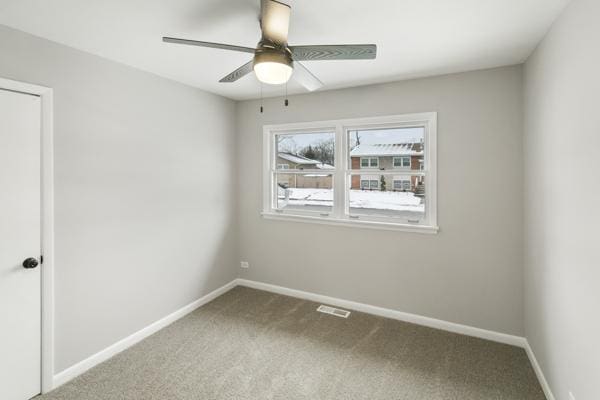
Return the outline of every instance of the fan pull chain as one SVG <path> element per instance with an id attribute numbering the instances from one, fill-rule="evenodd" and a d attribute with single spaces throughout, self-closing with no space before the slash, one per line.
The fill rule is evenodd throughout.
<path id="1" fill-rule="evenodd" d="M 264 108 L 263 107 L 263 86 L 261 81 L 260 86 L 260 103 L 261 101 L 260 109 L 260 113 L 263 113 Z"/>
<path id="2" fill-rule="evenodd" d="M 285 86 L 285 96 L 284 105 L 287 107 L 289 104 L 288 97 L 287 99 L 288 95 L 288 86 L 286 81 Z"/>

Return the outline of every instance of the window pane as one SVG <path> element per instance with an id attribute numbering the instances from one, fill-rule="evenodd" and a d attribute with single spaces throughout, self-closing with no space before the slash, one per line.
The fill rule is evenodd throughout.
<path id="1" fill-rule="evenodd" d="M 421 170 L 424 159 L 424 141 L 425 129 L 421 127 L 412 127 L 408 128 L 394 128 L 359 130 L 352 130 L 348 132 L 349 137 L 350 169 L 377 168 L 385 170 L 397 168 Z"/>
<path id="2" fill-rule="evenodd" d="M 333 176 L 330 174 L 294 174 L 276 173 L 276 180 L 277 201 L 276 208 L 286 210 L 295 210 L 319 212 L 331 212 L 333 207 Z"/>
<path id="3" fill-rule="evenodd" d="M 395 167 L 406 168 L 411 166 L 411 157 L 394 157 L 393 160 L 393 166 Z"/>
<path id="4" fill-rule="evenodd" d="M 332 132 L 325 132 L 321 133 L 307 133 L 279 134 L 275 136 L 277 157 L 276 158 L 277 169 L 333 169 L 334 164 L 335 144 L 335 134 Z M 289 167 L 279 168 L 283 165 L 287 165 Z"/>
<path id="5" fill-rule="evenodd" d="M 425 219 L 425 188 L 424 184 L 426 177 L 410 175 L 403 176 L 381 175 L 376 179 L 372 176 L 367 177 L 359 175 L 351 175 L 351 187 L 349 191 L 350 215 L 359 215 L 385 217 L 395 217 L 413 221 Z M 377 186 L 369 186 L 369 190 L 365 190 L 362 183 L 368 181 Z"/>

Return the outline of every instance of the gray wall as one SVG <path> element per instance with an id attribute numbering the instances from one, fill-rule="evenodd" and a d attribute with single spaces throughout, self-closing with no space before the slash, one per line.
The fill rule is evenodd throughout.
<path id="1" fill-rule="evenodd" d="M 518 66 L 468 73 L 295 96 L 290 97 L 290 107 L 284 108 L 282 99 L 265 100 L 265 114 L 259 114 L 259 101 L 241 102 L 237 107 L 239 171 L 240 257 L 250 262 L 250 269 L 242 271 L 241 276 L 247 278 L 512 334 L 523 335 L 522 252 L 522 68 Z M 439 234 L 431 235 L 265 220 L 259 214 L 262 208 L 262 125 L 267 124 L 423 112 L 438 111 L 438 210 Z"/>
<path id="2" fill-rule="evenodd" d="M 234 195 L 235 168 L 235 102 L 63 46 L 0 26 L 0 76 L 54 88 L 55 101 L 56 311 L 56 373 L 148 325 L 235 278 L 238 258 Z"/>
<path id="3" fill-rule="evenodd" d="M 577 400 L 600 399 L 600 254 L 598 250 L 598 237 L 600 194 L 600 111 L 598 97 L 600 92 L 600 3 L 596 0 L 575 0 L 558 20 L 542 43 L 526 63 L 525 108 L 525 213 L 526 217 L 525 320 L 526 334 L 557 400 L 569 400 L 568 392 L 572 391 Z"/>

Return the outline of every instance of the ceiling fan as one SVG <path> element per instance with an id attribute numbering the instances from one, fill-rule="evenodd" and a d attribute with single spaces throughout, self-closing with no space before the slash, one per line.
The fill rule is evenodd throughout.
<path id="1" fill-rule="evenodd" d="M 276 0 L 261 0 L 261 7 L 260 24 L 262 35 L 256 49 L 242 46 L 167 37 L 163 37 L 163 42 L 222 49 L 255 54 L 253 59 L 221 79 L 219 82 L 231 83 L 254 71 L 259 81 L 268 84 L 285 84 L 296 70 L 294 78 L 307 89 L 313 92 L 324 84 L 308 70 L 300 61 L 343 60 L 375 59 L 377 48 L 375 44 L 329 45 L 312 45 L 288 46 L 288 32 L 291 7 Z"/>

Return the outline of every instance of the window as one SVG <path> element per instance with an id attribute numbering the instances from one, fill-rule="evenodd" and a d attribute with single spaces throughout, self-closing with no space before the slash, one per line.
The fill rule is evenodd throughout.
<path id="1" fill-rule="evenodd" d="M 393 183 L 393 190 L 397 191 L 400 190 L 402 191 L 411 190 L 412 184 L 411 186 L 411 182 L 409 178 L 394 178 Z"/>
<path id="2" fill-rule="evenodd" d="M 276 200 L 273 205 L 273 209 L 279 212 L 304 213 L 319 215 L 332 212 L 333 202 L 333 173 L 335 169 L 335 132 L 325 130 L 320 132 L 278 133 L 273 135 L 275 153 L 272 155 L 277 162 L 277 167 L 272 176 Z"/>
<path id="3" fill-rule="evenodd" d="M 380 189 L 379 188 L 379 181 L 375 180 L 361 180 L 361 189 L 366 190 Z"/>
<path id="4" fill-rule="evenodd" d="M 361 189 L 364 190 L 378 190 L 380 187 L 380 180 L 379 176 L 375 175 L 362 175 L 360 176 L 361 184 Z"/>
<path id="5" fill-rule="evenodd" d="M 393 166 L 395 167 L 399 167 L 410 168 L 411 166 L 411 159 L 410 155 L 405 157 L 394 157 L 393 160 Z"/>
<path id="6" fill-rule="evenodd" d="M 436 135 L 437 116 L 434 112 L 410 115 L 266 126 L 264 128 L 264 179 L 263 216 L 267 218 L 421 232 L 437 232 L 436 217 Z M 285 163 L 289 168 L 280 168 Z"/>
<path id="7" fill-rule="evenodd" d="M 379 158 L 377 157 L 361 157 L 360 162 L 361 160 L 361 168 L 378 168 L 379 166 Z"/>

